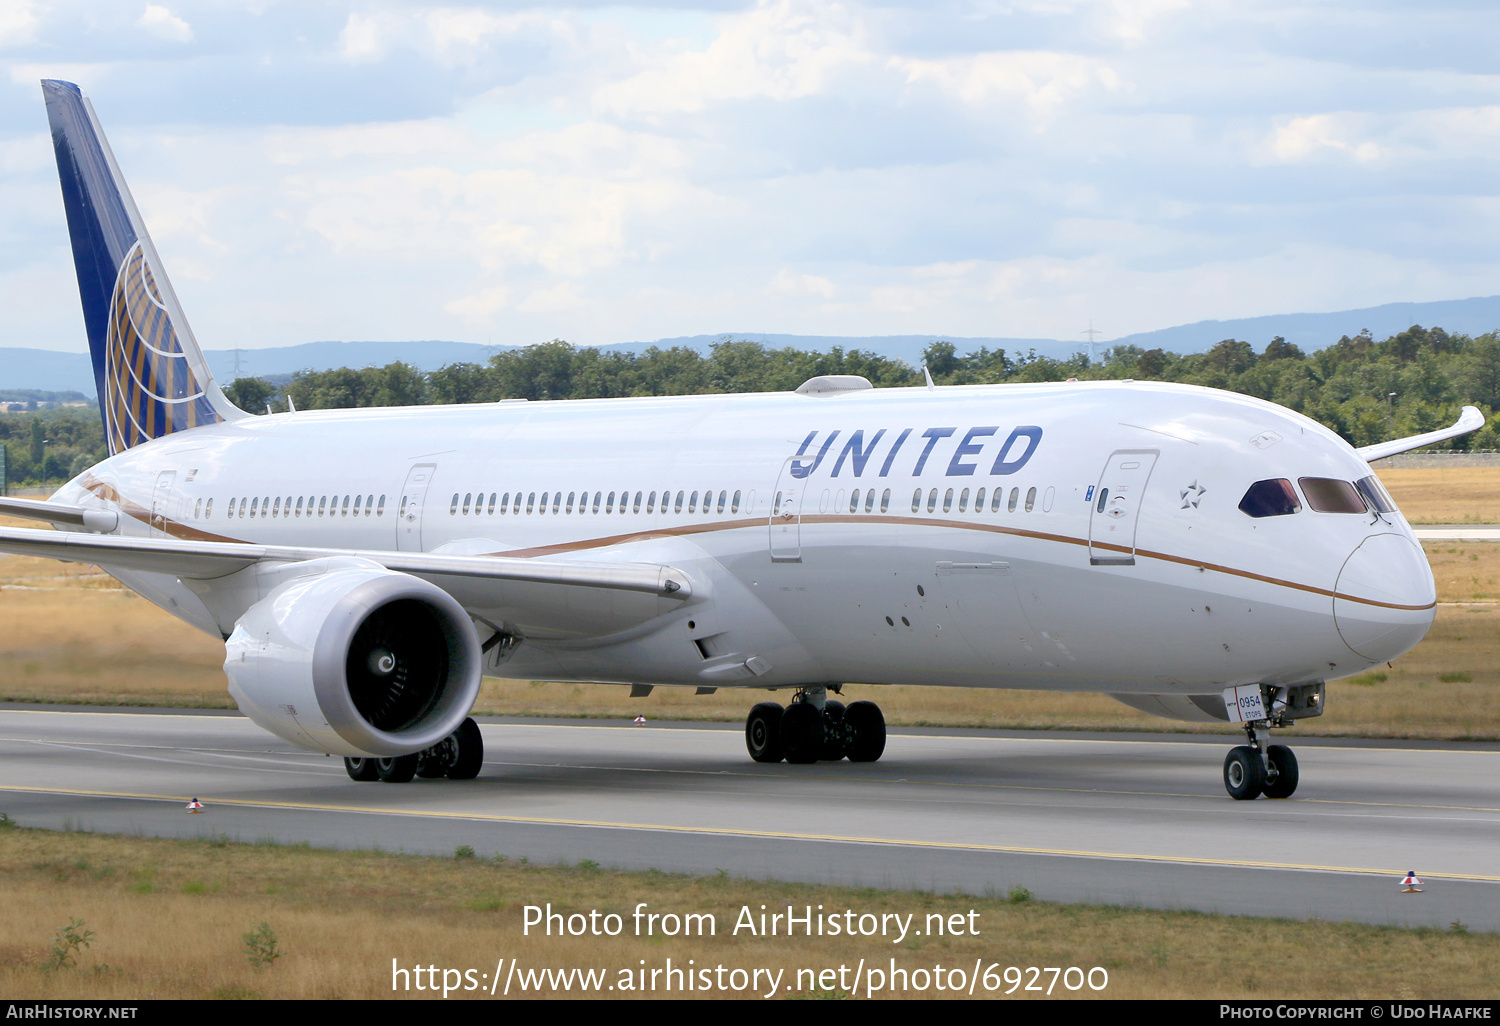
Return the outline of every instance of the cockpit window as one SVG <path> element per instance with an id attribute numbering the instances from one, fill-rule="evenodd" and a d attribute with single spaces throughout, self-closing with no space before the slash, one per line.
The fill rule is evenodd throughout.
<path id="1" fill-rule="evenodd" d="M 1372 475 L 1356 482 L 1355 486 L 1370 509 L 1380 513 L 1390 513 L 1396 511 L 1395 503 L 1380 481 L 1377 476 Z"/>
<path id="2" fill-rule="evenodd" d="M 1247 490 L 1238 507 L 1241 511 L 1254 518 L 1259 518 L 1294 514 L 1300 511 L 1301 506 L 1291 482 L 1286 479 L 1273 479 L 1256 482 Z"/>
<path id="3" fill-rule="evenodd" d="M 1299 477 L 1299 483 L 1310 507 L 1316 511 L 1330 513 L 1347 513 L 1358 514 L 1366 512 L 1366 505 L 1359 492 L 1351 482 L 1335 479 Z"/>

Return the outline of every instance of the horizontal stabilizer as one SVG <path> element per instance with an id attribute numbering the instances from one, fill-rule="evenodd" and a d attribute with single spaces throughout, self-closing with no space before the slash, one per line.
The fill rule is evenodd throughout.
<path id="1" fill-rule="evenodd" d="M 1360 457 L 1370 462 L 1453 438 L 1468 434 L 1484 426 L 1486 418 L 1475 406 L 1464 406 L 1457 422 L 1449 427 L 1418 435 L 1362 447 L 1355 450 Z"/>

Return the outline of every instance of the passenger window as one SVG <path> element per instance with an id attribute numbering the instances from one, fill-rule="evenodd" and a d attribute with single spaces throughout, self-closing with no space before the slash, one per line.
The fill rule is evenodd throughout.
<path id="1" fill-rule="evenodd" d="M 1298 482 L 1309 506 L 1318 512 L 1359 514 L 1366 512 L 1365 503 L 1352 483 L 1336 479 L 1302 477 Z"/>
<path id="2" fill-rule="evenodd" d="M 612 514 L 616 496 L 616 493 L 612 491 L 608 494 L 603 512 L 607 514 Z"/>
<path id="3" fill-rule="evenodd" d="M 375 497 L 373 495 L 367 495 L 365 507 L 365 516 L 371 516 L 373 505 Z M 478 511 L 478 509 L 476 505 L 476 515 Z"/>
<path id="4" fill-rule="evenodd" d="M 674 505 L 674 513 L 681 513 L 684 504 L 685 492 L 680 490 L 676 493 Z"/>
<path id="5" fill-rule="evenodd" d="M 383 493 L 379 498 L 376 514 L 377 517 L 383 517 L 383 513 L 386 502 L 386 497 Z M 491 494 L 490 510 L 493 514 L 495 496 Z M 300 508 L 300 499 L 299 506 Z"/>
<path id="6" fill-rule="evenodd" d="M 885 489 L 882 495 L 880 508 L 882 513 L 888 512 L 890 503 L 891 493 L 890 489 Z"/>
<path id="7" fill-rule="evenodd" d="M 922 496 L 922 489 L 918 488 L 914 492 L 911 504 L 911 511 L 915 513 L 920 511 Z"/>
<path id="8" fill-rule="evenodd" d="M 656 497 L 657 493 L 653 490 L 649 494 L 647 498 L 646 509 L 647 514 L 652 514 L 654 511 Z"/>
<path id="9" fill-rule="evenodd" d="M 542 515 L 546 514 L 549 496 L 549 493 L 544 491 L 541 496 L 538 506 L 538 513 Z"/>
<path id="10" fill-rule="evenodd" d="M 536 492 L 530 492 L 527 499 L 526 514 L 532 514 L 535 508 Z"/>
<path id="11" fill-rule="evenodd" d="M 1377 476 L 1372 475 L 1356 482 L 1356 487 L 1370 509 L 1380 513 L 1390 513 L 1398 511 L 1396 505 Z"/>
<path id="12" fill-rule="evenodd" d="M 362 502 L 362 496 L 356 495 L 354 498 L 354 504 L 353 511 L 355 516 L 359 516 L 361 512 Z M 467 513 L 467 501 L 465 507 L 465 513 Z"/>
<path id="13" fill-rule="evenodd" d="M 695 489 L 691 494 L 688 505 L 688 513 L 695 513 L 699 493 Z"/>
<path id="14" fill-rule="evenodd" d="M 1004 492 L 1002 488 L 996 488 L 992 493 L 991 504 L 990 508 L 992 512 L 999 512 L 1003 500 Z"/>
<path id="15" fill-rule="evenodd" d="M 249 515 L 253 520 L 257 515 L 257 509 L 259 502 L 259 498 L 257 497 L 251 500 Z"/>
<path id="16" fill-rule="evenodd" d="M 1108 488 L 1101 488 L 1099 492 L 1096 507 L 1096 512 L 1102 513 L 1105 508 L 1108 495 Z"/>
<path id="17" fill-rule="evenodd" d="M 1302 508 L 1291 482 L 1286 479 L 1271 479 L 1257 482 L 1251 485 L 1237 507 L 1251 518 L 1260 518 L 1295 514 Z"/>
<path id="18" fill-rule="evenodd" d="M 281 503 L 281 497 L 277 496 L 274 501 L 272 513 L 273 518 L 279 518 Z"/>
<path id="19" fill-rule="evenodd" d="M 194 519 L 201 519 L 201 516 L 203 501 L 200 497 L 196 502 L 194 510 Z"/>
<path id="20" fill-rule="evenodd" d="M 1007 504 L 1007 512 L 1012 513 L 1016 511 L 1020 493 L 1018 487 L 1013 487 L 1010 491 Z"/>
<path id="21" fill-rule="evenodd" d="M 204 514 L 205 519 L 211 518 L 214 499 L 209 498 L 206 504 Z"/>
<path id="22" fill-rule="evenodd" d="M 488 501 L 487 515 L 494 515 L 496 507 L 497 493 L 490 493 Z M 384 498 L 382 495 L 381 504 L 383 513 L 383 504 Z"/>
<path id="23" fill-rule="evenodd" d="M 457 515 L 457 513 L 459 502 L 459 493 L 453 493 L 450 505 L 450 515 Z"/>
<path id="24" fill-rule="evenodd" d="M 562 499 L 561 491 L 553 494 L 552 510 L 553 514 L 558 514 L 561 507 Z"/>
<path id="25" fill-rule="evenodd" d="M 982 487 L 977 490 L 974 500 L 974 512 L 979 513 L 983 511 L 986 497 L 986 488 Z"/>
<path id="26" fill-rule="evenodd" d="M 506 493 L 502 493 L 501 498 L 500 511 L 501 515 L 506 515 L 509 511 L 509 502 L 510 496 L 508 492 Z"/>
<path id="27" fill-rule="evenodd" d="M 936 508 L 937 496 L 937 489 L 935 488 L 930 490 L 927 500 L 926 508 L 929 513 L 934 512 Z"/>
<path id="28" fill-rule="evenodd" d="M 593 493 L 592 508 L 592 512 L 595 514 L 599 514 L 603 496 L 602 492 L 597 491 Z"/>
<path id="29" fill-rule="evenodd" d="M 327 496 L 322 496 L 319 501 L 318 516 L 322 518 L 325 514 L 327 503 Z"/>
<path id="30" fill-rule="evenodd" d="M 954 489 L 948 488 L 945 493 L 943 501 L 943 511 L 946 513 L 952 510 L 954 495 Z"/>
<path id="31" fill-rule="evenodd" d="M 849 510 L 850 513 L 857 513 L 861 495 L 861 489 L 854 489 L 851 493 L 850 497 Z"/>
<path id="32" fill-rule="evenodd" d="M 350 496 L 346 495 L 343 498 L 341 513 L 342 516 L 347 516 L 349 511 Z"/>
<path id="33" fill-rule="evenodd" d="M 576 492 L 570 492 L 567 498 L 565 509 L 567 514 L 572 514 L 574 510 L 576 496 Z"/>
<path id="34" fill-rule="evenodd" d="M 720 514 L 724 512 L 728 496 L 727 490 L 721 490 L 718 497 L 716 508 L 716 512 Z"/>
<path id="35" fill-rule="evenodd" d="M 1025 503 L 1025 512 L 1032 512 L 1034 508 L 1037 491 L 1036 487 L 1030 487 L 1027 493 Z"/>
<path id="36" fill-rule="evenodd" d="M 970 493 L 969 489 L 965 487 L 960 494 L 959 498 L 958 511 L 961 513 L 966 511 Z"/>

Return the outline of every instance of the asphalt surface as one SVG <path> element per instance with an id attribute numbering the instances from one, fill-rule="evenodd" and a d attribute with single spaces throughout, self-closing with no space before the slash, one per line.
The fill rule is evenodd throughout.
<path id="1" fill-rule="evenodd" d="M 1296 747 L 1302 784 L 1291 800 L 1234 802 L 1223 791 L 1220 766 L 1233 737 L 895 729 L 879 764 L 757 765 L 748 759 L 737 726 L 517 720 L 482 721 L 487 752 L 483 773 L 476 781 L 417 780 L 404 785 L 352 782 L 339 759 L 299 752 L 234 714 L 0 707 L 0 809 L 27 826 L 181 837 L 197 836 L 446 854 L 467 843 L 480 854 L 629 868 L 978 894 L 1002 894 L 1021 886 L 1044 900 L 1445 927 L 1457 920 L 1475 930 L 1500 931 L 1500 745 L 1279 739 Z M 1411 869 L 1423 879 L 1422 894 L 1401 894 L 1400 877 Z M 183 805 L 195 796 L 208 807 L 203 815 L 186 815 Z"/>

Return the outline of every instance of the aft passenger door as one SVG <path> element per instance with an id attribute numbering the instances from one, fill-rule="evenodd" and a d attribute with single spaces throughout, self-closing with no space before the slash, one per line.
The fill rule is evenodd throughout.
<path id="1" fill-rule="evenodd" d="M 426 493 L 432 481 L 436 467 L 435 463 L 416 464 L 410 470 L 404 486 L 398 507 L 397 526 L 397 550 L 419 552 L 424 551 L 422 544 L 422 519 Z"/>
<path id="2" fill-rule="evenodd" d="M 793 563 L 801 561 L 800 538 L 801 504 L 803 481 L 792 476 L 791 469 L 796 457 L 785 460 L 773 493 L 769 522 L 769 548 L 772 562 L 786 562 Z"/>
<path id="3" fill-rule="evenodd" d="M 166 523 L 168 516 L 168 507 L 175 479 L 175 471 L 161 471 L 158 476 L 153 493 L 150 526 L 157 531 L 166 532 Z"/>
<path id="4" fill-rule="evenodd" d="M 1090 528 L 1090 565 L 1134 565 L 1136 530 L 1144 493 L 1160 450 L 1116 450 L 1109 458 L 1091 497 Z"/>

